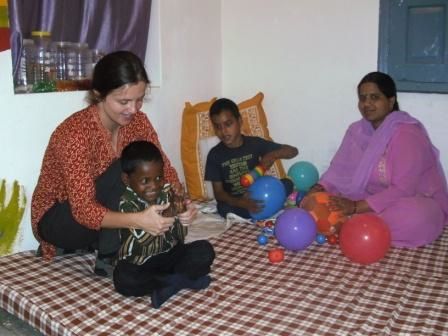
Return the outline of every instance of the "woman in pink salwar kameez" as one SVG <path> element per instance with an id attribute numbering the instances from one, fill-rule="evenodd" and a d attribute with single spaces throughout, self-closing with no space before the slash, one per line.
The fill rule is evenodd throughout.
<path id="1" fill-rule="evenodd" d="M 332 194 L 330 205 L 335 210 L 342 210 L 346 215 L 373 212 L 382 218 L 390 229 L 393 247 L 416 247 L 428 244 L 438 238 L 448 220 L 448 195 L 446 179 L 439 160 L 439 152 L 432 144 L 424 126 L 416 119 L 399 109 L 395 84 L 391 77 L 381 72 L 373 72 L 366 75 L 358 85 L 358 107 L 363 118 L 349 126 L 340 147 L 332 160 L 329 168 L 310 192 L 326 191 Z"/>

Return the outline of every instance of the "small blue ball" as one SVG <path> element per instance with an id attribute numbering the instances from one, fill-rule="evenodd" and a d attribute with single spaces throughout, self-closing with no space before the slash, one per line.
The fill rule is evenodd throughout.
<path id="1" fill-rule="evenodd" d="M 261 234 L 257 236 L 257 240 L 260 245 L 266 245 L 268 242 L 268 237 L 262 234 Z"/>
<path id="2" fill-rule="evenodd" d="M 316 238 L 316 242 L 319 244 L 323 244 L 325 243 L 327 239 L 325 235 L 321 234 L 317 234 Z"/>

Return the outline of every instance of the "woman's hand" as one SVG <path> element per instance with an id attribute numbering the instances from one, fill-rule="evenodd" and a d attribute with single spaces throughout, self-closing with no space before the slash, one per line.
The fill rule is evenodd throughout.
<path id="1" fill-rule="evenodd" d="M 191 225 L 194 219 L 196 218 L 198 211 L 196 207 L 190 200 L 186 201 L 186 211 L 178 215 L 178 218 L 180 222 L 183 226 L 187 226 Z"/>
<path id="2" fill-rule="evenodd" d="M 300 201 L 299 206 L 300 207 L 306 209 L 310 208 L 309 201 L 310 203 L 310 199 L 309 195 L 310 195 L 317 192 L 324 192 L 325 190 L 325 188 L 321 185 L 317 183 L 310 188 L 306 194 L 306 196 Z"/>
<path id="3" fill-rule="evenodd" d="M 347 216 L 352 215 L 356 212 L 356 202 L 351 200 L 347 198 L 336 196 L 330 196 L 329 199 L 329 210 L 332 211 L 340 211 L 345 215 Z"/>
<path id="4" fill-rule="evenodd" d="M 315 184 L 311 187 L 307 193 L 307 195 L 317 192 L 324 192 L 325 190 L 325 188 L 320 184 L 317 183 Z"/>
<path id="5" fill-rule="evenodd" d="M 171 227 L 174 222 L 175 218 L 173 217 L 164 217 L 160 214 L 171 205 L 168 203 L 163 205 L 152 205 L 138 214 L 142 214 L 139 219 L 139 228 L 155 236 L 164 234 Z"/>

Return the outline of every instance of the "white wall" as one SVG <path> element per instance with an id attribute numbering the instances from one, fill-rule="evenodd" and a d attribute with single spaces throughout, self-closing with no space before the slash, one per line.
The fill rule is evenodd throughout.
<path id="1" fill-rule="evenodd" d="M 300 150 L 299 158 L 285 162 L 286 168 L 298 160 L 306 160 L 314 163 L 322 173 L 338 146 L 348 124 L 360 118 L 357 108 L 356 86 L 364 74 L 377 69 L 379 8 L 379 0 L 342 0 L 338 1 L 318 0 L 223 0 L 222 4 L 223 64 L 223 95 L 238 101 L 250 97 L 257 91 L 263 91 L 265 95 L 264 107 L 268 115 L 271 134 L 276 141 L 296 145 Z M 410 112 L 426 125 L 435 145 L 440 149 L 444 167 L 448 172 L 448 135 L 446 131 L 448 107 L 448 95 L 399 93 L 399 101 L 402 109 Z"/>
<path id="2" fill-rule="evenodd" d="M 14 180 L 18 180 L 24 188 L 27 200 L 27 204 L 21 226 L 20 238 L 16 243 L 16 250 L 22 250 L 34 248 L 36 244 L 32 234 L 30 220 L 30 211 L 31 195 L 37 180 L 43 155 L 50 136 L 55 127 L 72 112 L 81 109 L 85 104 L 83 100 L 84 92 L 54 93 L 36 94 L 14 95 L 11 75 L 12 71 L 11 54 L 9 50 L 0 53 L 0 102 L 1 106 L 0 127 L 0 144 L 1 152 L 0 179 L 6 179 L 10 186 Z"/>
<path id="3" fill-rule="evenodd" d="M 165 150 L 182 176 L 179 145 L 181 116 L 185 101 L 198 102 L 222 95 L 239 101 L 251 97 L 260 90 L 265 93 L 264 105 L 267 112 L 272 136 L 277 141 L 298 146 L 300 151 L 299 159 L 311 161 L 322 171 L 326 168 L 348 124 L 359 118 L 355 88 L 361 76 L 376 69 L 377 60 L 379 0 L 342 0 L 338 1 L 318 0 L 160 0 L 161 75 L 160 86 L 151 90 L 150 99 L 143 107 L 159 134 Z M 0 53 L 0 99 L 1 105 L 0 141 L 2 152 L 0 178 L 20 181 L 25 188 L 29 200 L 38 177 L 42 157 L 50 135 L 56 125 L 73 112 L 83 107 L 84 92 L 14 95 L 9 75 L 11 71 L 10 51 Z M 448 95 L 399 93 L 400 105 L 424 122 L 441 154 L 446 171 L 448 167 L 448 136 L 446 130 Z M 21 250 L 35 248 L 36 243 L 31 233 L 29 201 L 23 222 L 22 242 L 16 247 Z M 295 160 L 284 163 L 287 169 Z"/>
<path id="4" fill-rule="evenodd" d="M 197 102 L 217 95 L 221 90 L 220 2 L 216 0 L 162 0 L 160 4 L 161 63 L 162 75 L 160 87 L 151 89 L 150 98 L 143 108 L 158 131 L 163 146 L 181 176 L 183 175 L 180 158 L 180 135 L 181 115 L 185 101 Z M 1 104 L 0 141 L 1 154 L 0 179 L 5 178 L 9 183 L 16 179 L 24 186 L 28 202 L 21 227 L 20 240 L 16 246 L 16 250 L 34 249 L 37 244 L 31 232 L 30 215 L 30 203 L 32 193 L 38 178 L 42 157 L 52 131 L 63 120 L 73 112 L 85 106 L 84 100 L 85 92 L 52 93 L 20 95 L 14 95 L 11 77 L 12 68 L 10 51 L 0 52 L 0 100 Z"/>
<path id="5" fill-rule="evenodd" d="M 183 180 L 183 170 L 180 158 L 180 133 L 182 112 L 186 101 L 194 103 L 209 99 L 221 92 L 221 43 L 220 6 L 219 0 L 159 0 L 160 4 L 161 44 L 161 72 L 162 76 L 160 87 L 151 88 L 150 100 L 144 108 L 158 132 L 162 145 Z"/>

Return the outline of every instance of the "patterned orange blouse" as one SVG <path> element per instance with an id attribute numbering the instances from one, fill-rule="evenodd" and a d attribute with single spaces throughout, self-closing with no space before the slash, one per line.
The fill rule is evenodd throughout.
<path id="1" fill-rule="evenodd" d="M 112 135 L 101 123 L 97 106 L 92 105 L 73 114 L 60 124 L 53 133 L 45 153 L 38 182 L 32 197 L 31 212 L 31 219 L 33 232 L 36 238 L 40 241 L 44 258 L 50 260 L 55 254 L 55 247 L 41 240 L 38 235 L 37 226 L 43 215 L 57 202 L 69 201 L 74 218 L 81 224 L 91 229 L 99 230 L 107 209 L 97 202 L 95 196 L 95 180 L 109 167 L 112 162 L 120 156 L 123 148 L 132 141 L 141 140 L 149 140 L 161 148 L 157 134 L 144 112 L 139 111 L 130 124 L 119 129 L 116 153 L 112 146 Z M 164 171 L 166 180 L 171 183 L 179 182 L 178 175 L 163 151 L 162 152 L 165 164 Z"/>

